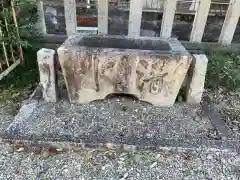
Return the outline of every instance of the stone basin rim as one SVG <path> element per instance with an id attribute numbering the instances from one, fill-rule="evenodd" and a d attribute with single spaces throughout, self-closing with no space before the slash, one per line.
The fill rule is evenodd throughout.
<path id="1" fill-rule="evenodd" d="M 76 49 L 80 48 L 80 49 L 84 48 L 92 51 L 101 52 L 105 50 L 108 52 L 111 51 L 115 53 L 118 52 L 120 53 L 125 52 L 123 53 L 129 52 L 129 54 L 137 52 L 141 54 L 152 55 L 168 55 L 166 56 L 173 55 L 189 55 L 185 48 L 179 49 L 179 41 L 175 38 L 170 38 L 148 37 L 129 37 L 125 36 L 107 35 L 102 35 L 83 34 L 79 35 L 75 35 L 68 37 L 68 38 L 63 45 L 65 49 L 69 47 Z"/>

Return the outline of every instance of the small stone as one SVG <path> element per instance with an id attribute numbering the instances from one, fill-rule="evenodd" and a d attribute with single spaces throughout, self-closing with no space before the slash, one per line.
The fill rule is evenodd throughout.
<path id="1" fill-rule="evenodd" d="M 137 153 L 134 157 L 135 162 L 138 162 L 136 163 L 140 162 L 141 158 L 142 157 L 138 154 Z"/>
<path id="2" fill-rule="evenodd" d="M 235 166 L 240 166 L 240 157 L 236 157 L 236 158 L 233 163 Z"/>
<path id="3" fill-rule="evenodd" d="M 49 155 L 49 151 L 43 151 L 42 154 L 43 157 L 45 158 L 49 157 L 50 153 Z"/>
<path id="4" fill-rule="evenodd" d="M 68 169 L 64 169 L 63 172 L 64 173 L 68 173 Z"/>
<path id="5" fill-rule="evenodd" d="M 25 150 L 23 149 L 25 148 L 21 147 L 17 149 L 16 152 L 21 152 Z"/>
<path id="6" fill-rule="evenodd" d="M 155 167 L 157 164 L 157 162 L 154 162 L 154 163 L 150 165 L 150 167 L 151 169 Z"/>
<path id="7" fill-rule="evenodd" d="M 147 138 L 151 138 L 152 136 L 152 134 L 148 133 L 146 135 Z"/>
<path id="8" fill-rule="evenodd" d="M 137 120 L 136 123 L 141 124 L 139 125 L 144 124 L 139 120 Z"/>
<path id="9" fill-rule="evenodd" d="M 56 151 L 61 152 L 63 151 L 63 148 L 57 148 Z"/>
<path id="10" fill-rule="evenodd" d="M 127 178 L 129 174 L 127 173 L 125 173 L 123 177 L 125 180 Z"/>
<path id="11" fill-rule="evenodd" d="M 208 153 L 207 158 L 208 160 L 212 160 L 213 159 L 213 155 L 209 154 Z"/>
<path id="12" fill-rule="evenodd" d="M 14 146 L 13 145 L 9 145 L 8 147 L 8 151 L 9 153 L 13 153 L 14 151 Z"/>

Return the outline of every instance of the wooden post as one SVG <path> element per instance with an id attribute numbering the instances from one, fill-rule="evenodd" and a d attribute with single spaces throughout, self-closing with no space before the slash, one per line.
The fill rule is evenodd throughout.
<path id="1" fill-rule="evenodd" d="M 168 38 L 171 37 L 172 29 L 176 7 L 177 0 L 165 0 L 163 16 L 160 35 L 162 37 Z"/>
<path id="2" fill-rule="evenodd" d="M 211 3 L 211 0 L 202 0 L 198 2 L 200 3 L 196 12 L 195 17 L 193 24 L 193 26 L 190 38 L 190 42 L 200 43 L 202 40 L 203 35 L 207 19 Z"/>
<path id="3" fill-rule="evenodd" d="M 76 4 L 75 0 L 64 0 L 65 19 L 66 23 L 66 31 L 68 36 L 70 36 L 76 33 L 77 24 L 76 15 Z"/>
<path id="4" fill-rule="evenodd" d="M 48 34 L 47 33 L 45 21 L 44 10 L 43 5 L 43 1 L 39 0 L 37 0 L 38 16 L 39 17 L 38 22 L 38 28 L 39 28 L 41 33 L 44 35 Z"/>
<path id="5" fill-rule="evenodd" d="M 9 61 L 7 51 L 6 46 L 4 41 L 2 41 L 2 48 L 4 53 L 5 61 L 8 67 L 9 67 Z M 1 27 L 0 28 L 0 36 L 3 37 L 3 35 Z"/>
<path id="6" fill-rule="evenodd" d="M 143 4 L 143 0 L 131 0 L 130 3 L 129 21 L 128 28 L 128 36 L 140 36 L 141 24 L 142 12 Z"/>
<path id="7" fill-rule="evenodd" d="M 108 0 L 98 0 L 98 33 L 101 34 L 108 34 Z"/>
<path id="8" fill-rule="evenodd" d="M 224 44 L 222 45 L 227 45 L 231 44 L 236 28 L 240 15 L 240 9 L 239 11 L 240 5 L 240 0 L 231 0 L 229 5 L 228 9 L 222 29 L 219 39 L 219 43 Z"/>

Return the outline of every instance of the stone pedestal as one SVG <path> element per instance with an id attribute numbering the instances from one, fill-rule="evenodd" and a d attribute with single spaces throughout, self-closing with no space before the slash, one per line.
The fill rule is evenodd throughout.
<path id="1" fill-rule="evenodd" d="M 190 103 L 197 104 L 201 102 L 202 95 L 204 91 L 204 87 L 206 72 L 207 71 L 208 59 L 205 54 L 202 54 L 198 55 L 193 55 L 193 60 L 189 76 L 189 80 L 187 86 L 187 95 L 186 100 L 187 98 L 187 103 Z"/>
<path id="2" fill-rule="evenodd" d="M 42 48 L 42 49 L 37 52 L 37 59 L 39 68 L 40 80 L 40 84 L 42 87 L 43 99 L 48 102 L 55 102 L 57 101 L 56 86 L 56 77 L 54 64 L 54 60 L 55 52 L 54 50 Z"/>
<path id="3" fill-rule="evenodd" d="M 185 76 L 191 63 L 192 57 L 185 49 L 177 39 L 172 39 L 141 37 L 131 38 L 119 36 L 87 35 L 69 37 L 63 45 L 58 50 L 59 58 L 68 91 L 70 102 L 75 103 L 87 103 L 94 100 L 103 99 L 108 95 L 114 93 L 121 93 L 133 95 L 139 99 L 160 106 L 172 106 L 174 103 Z"/>

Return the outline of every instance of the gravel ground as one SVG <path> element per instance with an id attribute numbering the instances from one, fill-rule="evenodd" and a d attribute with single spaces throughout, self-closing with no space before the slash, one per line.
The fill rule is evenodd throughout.
<path id="1" fill-rule="evenodd" d="M 146 152 L 130 153 L 106 151 L 108 152 L 93 151 L 83 151 L 79 153 L 74 153 L 70 152 L 44 158 L 39 155 L 23 153 L 14 153 L 12 154 L 7 152 L 7 144 L 0 144 L 0 180 L 6 180 L 15 179 L 19 180 L 24 179 L 52 179 L 56 180 L 65 179 L 88 180 L 92 179 L 101 180 L 119 180 L 130 179 L 142 180 L 165 179 L 171 179 L 175 180 L 182 179 L 203 180 L 201 179 L 232 180 L 239 180 L 240 174 L 240 155 L 232 152 L 213 152 L 205 150 L 201 151 L 187 151 L 165 150 L 158 153 Z"/>
<path id="2" fill-rule="evenodd" d="M 95 150 L 87 151 L 82 151 L 78 153 L 70 152 L 47 157 L 43 157 L 42 155 L 20 152 L 9 153 L 8 145 L 1 142 L 0 139 L 0 180 L 10 180 L 47 179 L 58 180 L 62 179 L 67 180 L 71 179 L 82 180 L 94 179 L 101 180 L 114 180 L 135 179 L 139 180 L 166 179 L 171 179 L 175 180 L 182 179 L 203 180 L 201 179 L 226 180 L 240 180 L 240 154 L 234 152 L 220 151 L 204 148 L 201 150 L 192 151 L 171 149 L 165 149 L 158 153 L 154 152 L 121 152 L 105 151 L 103 152 Z M 4 107 L 6 108 L 0 108 L 0 121 L 1 119 L 0 130 L 5 128 L 12 122 L 15 109 Z M 124 114 L 125 112 L 120 111 Z"/>
<path id="3" fill-rule="evenodd" d="M 5 130 L 13 120 L 15 115 L 17 114 L 18 110 L 18 105 L 16 106 L 12 104 L 4 105 L 4 106 L 0 104 L 0 131 Z"/>
<path id="4" fill-rule="evenodd" d="M 102 101 L 97 101 L 84 105 L 70 104 L 66 101 L 63 100 L 56 103 L 48 103 L 41 101 L 32 101 L 28 104 L 25 104 L 16 117 L 10 128 L 10 133 L 24 137 L 29 137 L 33 135 L 44 138 L 50 134 L 51 136 L 55 135 L 66 136 L 72 139 L 91 136 L 91 141 L 96 142 L 129 143 L 147 144 L 150 140 L 149 139 L 156 141 L 163 139 L 176 139 L 185 138 L 189 136 L 198 137 L 207 137 L 212 126 L 209 119 L 201 117 L 202 110 L 200 106 L 195 106 L 183 104 L 176 104 L 175 106 L 166 108 L 154 107 L 151 105 L 133 99 L 122 97 L 116 97 Z"/>

